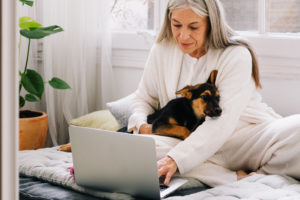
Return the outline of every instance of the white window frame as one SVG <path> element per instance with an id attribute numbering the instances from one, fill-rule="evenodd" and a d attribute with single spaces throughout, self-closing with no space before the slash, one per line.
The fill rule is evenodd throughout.
<path id="1" fill-rule="evenodd" d="M 259 0 L 258 13 L 259 18 L 258 27 L 258 32 L 239 31 L 240 34 L 248 39 L 253 47 L 258 57 L 260 65 L 260 69 L 262 77 L 298 78 L 300 78 L 300 34 L 276 33 L 272 33 L 266 32 L 266 0 Z M 120 67 L 124 66 L 127 67 L 132 67 L 143 68 L 147 53 L 153 44 L 155 36 L 158 32 L 164 18 L 164 13 L 167 0 L 156 0 L 154 8 L 154 31 L 117 31 L 113 32 L 113 65 Z"/>

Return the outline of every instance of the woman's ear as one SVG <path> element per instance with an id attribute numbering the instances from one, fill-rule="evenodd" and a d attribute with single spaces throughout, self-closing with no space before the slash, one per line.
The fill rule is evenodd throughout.
<path id="1" fill-rule="evenodd" d="M 207 83 L 209 83 L 215 85 L 215 82 L 218 72 L 217 70 L 213 70 L 210 75 L 210 76 L 207 81 Z"/>
<path id="2" fill-rule="evenodd" d="M 190 90 L 192 86 L 189 85 L 180 90 L 176 92 L 176 95 L 180 94 L 182 97 L 187 97 L 185 98 L 191 99 L 192 95 L 191 91 Z"/>

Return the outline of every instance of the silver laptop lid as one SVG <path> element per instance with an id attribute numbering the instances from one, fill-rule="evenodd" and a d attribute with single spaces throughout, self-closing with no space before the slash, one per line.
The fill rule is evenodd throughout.
<path id="1" fill-rule="evenodd" d="M 70 125 L 69 128 L 70 137 L 72 148 L 72 152 L 76 183 L 81 186 L 116 192 L 122 192 L 136 196 L 152 199 L 160 199 L 159 185 L 158 178 L 156 160 L 155 142 L 152 138 L 139 135 L 134 135 L 90 128 L 74 126 Z"/>

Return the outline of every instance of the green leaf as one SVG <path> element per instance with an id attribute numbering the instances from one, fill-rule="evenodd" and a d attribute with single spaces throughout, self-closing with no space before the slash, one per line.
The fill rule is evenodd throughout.
<path id="1" fill-rule="evenodd" d="M 34 2 L 30 0 L 19 0 L 22 4 L 23 2 L 23 6 L 25 4 L 31 7 L 32 7 Z"/>
<path id="2" fill-rule="evenodd" d="M 43 27 L 34 28 L 30 28 L 30 30 L 22 29 L 20 30 L 20 34 L 25 37 L 31 39 L 40 39 L 55 33 L 62 32 L 63 30 L 60 26 L 54 25 L 53 26 Z"/>
<path id="3" fill-rule="evenodd" d="M 44 83 L 42 78 L 40 75 L 40 74 L 33 70 L 29 69 L 28 69 L 26 73 L 22 75 L 22 77 L 21 81 L 25 89 L 26 90 L 30 93 L 36 95 L 40 100 L 42 96 L 44 91 Z"/>
<path id="4" fill-rule="evenodd" d="M 40 25 L 42 24 L 40 24 L 31 18 L 26 16 L 22 17 L 20 17 L 19 20 L 19 27 L 22 29 L 31 30 L 29 29 L 34 29 L 42 26 Z"/>
<path id="5" fill-rule="evenodd" d="M 71 89 L 71 87 L 64 81 L 56 77 L 53 77 L 49 82 L 49 83 L 53 88 L 58 89 Z"/>
<path id="6" fill-rule="evenodd" d="M 19 108 L 22 108 L 25 104 L 25 99 L 21 96 L 19 96 Z"/>
<path id="7" fill-rule="evenodd" d="M 37 102 L 38 100 L 34 95 L 30 94 L 26 94 L 25 99 L 26 100 L 30 102 Z"/>

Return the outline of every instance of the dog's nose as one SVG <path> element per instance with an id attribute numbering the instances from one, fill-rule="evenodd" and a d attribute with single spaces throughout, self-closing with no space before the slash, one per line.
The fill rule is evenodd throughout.
<path id="1" fill-rule="evenodd" d="M 218 116 L 222 113 L 222 109 L 218 107 L 214 109 L 216 110 L 215 111 L 216 115 L 218 115 Z"/>

